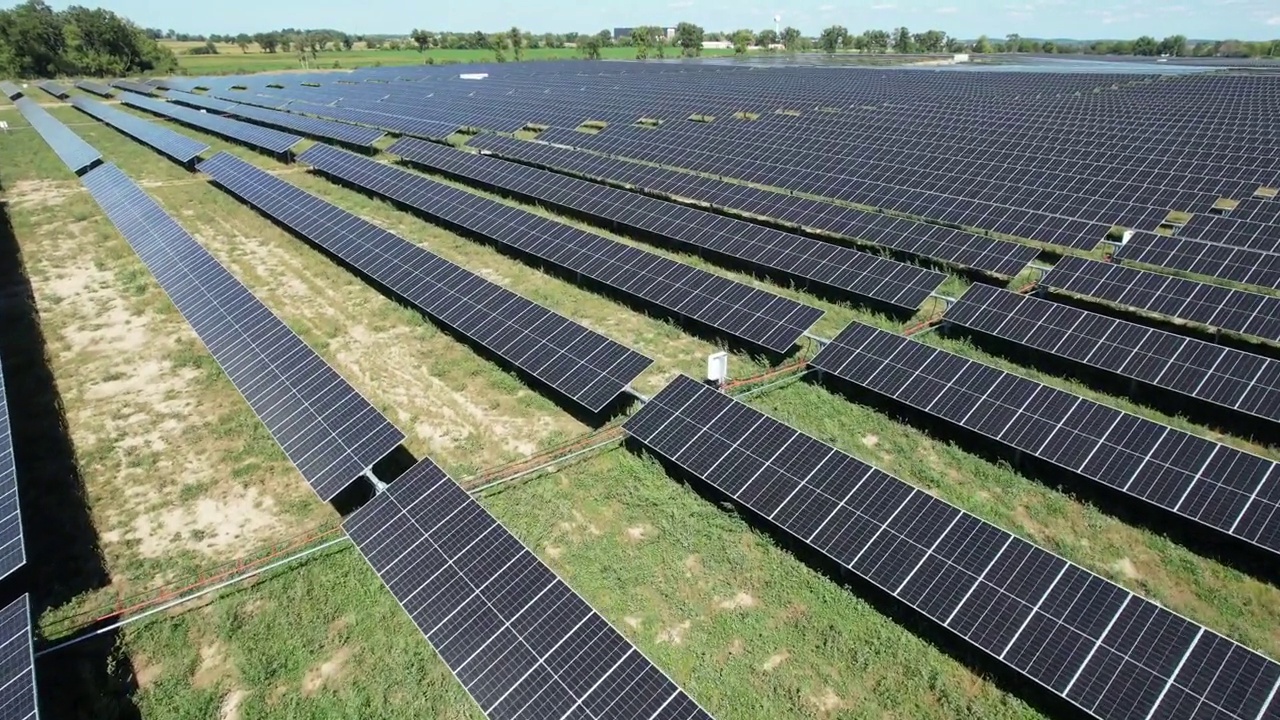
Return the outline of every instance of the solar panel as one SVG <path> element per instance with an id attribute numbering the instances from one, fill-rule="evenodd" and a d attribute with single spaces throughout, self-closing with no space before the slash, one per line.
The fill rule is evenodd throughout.
<path id="1" fill-rule="evenodd" d="M 161 153 L 181 163 L 187 164 L 209 149 L 208 145 L 132 114 L 120 111 L 101 103 L 82 97 L 71 98 L 71 104 L 83 112 L 104 122 L 125 134 L 151 147 Z"/>
<path id="2" fill-rule="evenodd" d="M 87 80 L 82 80 L 76 83 L 76 87 L 96 95 L 103 97 L 110 97 L 114 95 L 114 91 L 108 86 L 95 82 Z"/>
<path id="3" fill-rule="evenodd" d="M 101 162 L 100 153 L 36 103 L 31 98 L 21 97 L 14 101 L 21 113 L 70 170 L 76 174 Z"/>
<path id="4" fill-rule="evenodd" d="M 459 131 L 461 127 L 456 123 L 449 123 L 433 121 L 399 115 L 393 115 L 350 108 L 333 107 L 302 102 L 291 104 L 286 108 L 289 113 L 311 115 L 344 122 L 370 126 L 383 129 L 390 132 L 433 140 L 442 140 Z"/>
<path id="5" fill-rule="evenodd" d="M 773 271 L 850 294 L 914 312 L 945 279 L 947 275 L 692 208 L 494 158 L 461 151 L 411 138 L 400 139 L 387 151 L 423 167 L 516 193 L 526 199 L 587 215 L 641 234 L 651 234 L 684 244 L 689 249 L 722 255 L 767 271 Z"/>
<path id="6" fill-rule="evenodd" d="M 169 102 L 133 96 L 125 96 L 121 98 L 124 104 L 179 121 L 185 124 L 276 154 L 283 154 L 303 139 L 299 136 L 293 135 L 182 106 Z"/>
<path id="7" fill-rule="evenodd" d="M 330 500 L 368 468 L 400 444 L 404 437 L 397 429 L 190 236 L 161 207 L 113 165 L 106 164 L 84 175 L 82 182 L 128 242 L 305 479 L 322 499 Z"/>
<path id="8" fill-rule="evenodd" d="M 298 158 L 327 174 L 366 189 L 443 221 L 569 270 L 657 306 L 775 352 L 785 352 L 822 315 L 822 311 L 746 285 L 528 212 L 361 156 L 317 145 Z"/>
<path id="9" fill-rule="evenodd" d="M 38 718 L 37 693 L 34 665 L 32 623 L 28 594 L 24 594 L 0 610 L 0 716 L 8 720 L 33 720 Z"/>
<path id="10" fill-rule="evenodd" d="M 15 84 L 9 81 L 0 81 L 0 91 L 11 100 L 15 100 L 23 95 L 23 91 Z"/>
<path id="11" fill-rule="evenodd" d="M 224 111 L 234 116 L 281 128 L 317 138 L 335 141 L 354 147 L 371 148 L 373 144 L 385 136 L 383 130 L 341 123 L 333 121 L 240 104 L 236 104 Z"/>
<path id="12" fill-rule="evenodd" d="M 879 213 L 871 213 L 802 196 L 780 193 L 699 175 L 592 154 L 573 149 L 485 133 L 470 140 L 468 146 L 513 159 L 622 184 L 671 197 L 684 198 L 743 213 L 780 220 L 802 228 L 829 233 L 924 258 L 929 258 L 1006 277 L 1017 275 L 1040 252 L 1032 247 Z"/>
<path id="13" fill-rule="evenodd" d="M 184 92 L 173 93 L 170 99 L 174 103 L 196 108 L 212 110 L 222 113 L 237 103 L 210 96 Z"/>
<path id="14" fill-rule="evenodd" d="M 981 284 L 974 284 L 943 316 L 948 322 L 1078 363 L 1086 368 L 1097 368 L 1256 419 L 1280 421 L 1280 362 L 1242 351 L 1162 331 Z"/>
<path id="15" fill-rule="evenodd" d="M 1273 552 L 1280 553 L 1280 470 L 1275 462 L 1089 400 L 870 326 L 853 322 L 816 356 L 811 365 L 826 373 L 939 418 L 1120 492 Z"/>
<path id="16" fill-rule="evenodd" d="M 623 426 L 639 442 L 966 640 L 1020 674 L 1101 720 L 1210 718 L 1248 720 L 1275 717 L 1279 664 L 1118 586 L 683 375 L 653 398 Z"/>
<path id="17" fill-rule="evenodd" d="M 147 84 L 138 82 L 123 80 L 116 80 L 110 84 L 114 87 L 119 88 L 133 93 L 150 96 L 154 94 L 157 88 Z"/>
<path id="18" fill-rule="evenodd" d="M 648 358 L 474 274 L 243 161 L 223 153 L 199 165 L 199 170 L 210 175 L 219 185 L 400 295 L 426 314 L 458 330 L 512 364 L 594 412 L 601 410 L 629 385 L 651 362 Z"/>
<path id="19" fill-rule="evenodd" d="M 6 577 L 24 564 L 26 559 L 19 503 L 14 448 L 10 427 L 10 421 L 3 373 L 0 371 L 0 578 Z"/>
<path id="20" fill-rule="evenodd" d="M 57 83 L 50 81 L 44 81 L 37 84 L 40 89 L 56 98 L 61 99 L 66 98 L 69 94 L 67 90 Z"/>
<path id="21" fill-rule="evenodd" d="M 1042 286 L 1077 295 L 1095 298 L 1126 307 L 1199 323 L 1280 343 L 1280 298 L 1136 269 L 1067 255 L 1039 282 Z"/>
<path id="22" fill-rule="evenodd" d="M 1141 233 L 1136 235 L 1115 252 L 1115 259 L 1188 272 L 1266 288 L 1280 289 L 1280 255 L 1152 233 Z"/>
<path id="23" fill-rule="evenodd" d="M 428 459 L 421 461 L 343 523 L 347 532 L 364 557 L 486 716 L 492 720 L 549 718 L 641 720 L 707 720 L 711 717 L 466 493 Z"/>

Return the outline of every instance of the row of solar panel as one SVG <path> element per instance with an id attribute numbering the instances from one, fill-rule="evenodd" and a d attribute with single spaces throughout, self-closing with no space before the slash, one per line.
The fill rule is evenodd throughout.
<path id="1" fill-rule="evenodd" d="M 623 426 L 649 449 L 743 505 L 767 523 L 780 528 L 910 606 L 1026 678 L 1101 720 L 1210 717 L 1249 720 L 1275 717 L 1279 664 L 808 436 L 687 377 L 680 376 Z M 860 346 L 862 330 L 859 326 L 818 355 L 819 367 L 842 368 L 847 353 Z"/>
<path id="2" fill-rule="evenodd" d="M 299 136 L 217 115 L 210 114 L 162 100 L 132 95 L 127 95 L 121 98 L 123 103 L 182 123 L 277 155 L 283 155 L 303 139 Z"/>
<path id="3" fill-rule="evenodd" d="M 322 139 L 334 141 L 353 147 L 370 148 L 385 135 L 382 131 L 370 128 L 361 127 L 222 100 L 205 96 L 177 92 L 171 98 L 173 102 L 219 113 Z"/>
<path id="4" fill-rule="evenodd" d="M 821 310 L 565 224 L 357 155 L 317 144 L 298 158 L 324 173 L 390 199 L 443 222 L 596 281 L 623 294 L 771 351 L 786 353 L 820 316 Z"/>
<path id="5" fill-rule="evenodd" d="M 779 272 L 802 282 L 810 282 L 849 295 L 875 300 L 913 313 L 946 278 L 944 273 L 927 270 L 738 220 L 545 171 L 410 138 L 402 138 L 387 150 L 420 166 L 514 193 L 530 201 L 580 213 L 635 233 L 648 234 L 681 244 L 684 248 L 723 256 L 762 270 Z"/>

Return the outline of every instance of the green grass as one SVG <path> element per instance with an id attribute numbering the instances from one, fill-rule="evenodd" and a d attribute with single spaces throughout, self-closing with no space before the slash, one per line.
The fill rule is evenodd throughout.
<path id="1" fill-rule="evenodd" d="M 466 63 L 489 63 L 494 61 L 494 52 L 487 50 L 452 50 L 434 49 L 420 53 L 416 49 L 388 50 L 370 50 L 354 49 L 350 51 L 323 51 L 316 59 L 307 58 L 310 69 L 350 69 L 358 67 L 420 65 L 430 61 L 439 64 Z M 179 65 L 184 72 L 191 75 L 232 74 L 303 69 L 303 64 L 296 53 L 264 53 L 253 50 L 243 54 L 238 48 L 221 50 L 218 55 L 178 55 Z M 540 48 L 525 50 L 525 61 L 576 59 L 582 58 L 581 50 L 573 48 Z M 608 47 L 601 50 L 601 59 L 635 59 L 635 49 L 627 47 Z M 733 50 L 703 50 L 703 56 L 731 55 Z M 512 54 L 507 52 L 506 60 L 514 61 Z M 674 57 L 675 53 L 669 51 L 668 56 Z"/>
<path id="2" fill-rule="evenodd" d="M 655 461 L 617 447 L 484 496 L 482 504 L 700 702 L 719 717 L 773 720 L 808 718 L 1040 718 L 1038 711 L 932 644 L 931 636 L 886 615 L 859 594 L 809 567 L 725 506 L 710 502 L 670 478 Z M 227 560 L 195 548 L 217 528 L 180 525 L 166 553 L 150 556 L 127 531 L 140 516 L 207 500 L 267 494 L 283 526 L 246 540 L 246 550 L 334 516 L 311 496 L 241 398 L 88 196 L 32 131 L 16 128 L 0 138 L 0 168 L 15 230 L 32 273 L 53 364 L 111 573 L 123 589 L 138 590 Z M 401 307 L 213 186 L 70 108 L 53 108 L 56 115 L 134 178 L 267 305 L 406 432 L 410 451 L 439 460 L 456 478 L 577 436 L 585 426 L 412 311 Z M 235 706 L 240 718 L 479 718 L 479 713 L 353 547 L 342 546 L 181 611 L 130 625 L 117 652 L 137 671 L 135 700 L 145 718 L 212 718 Z M 1280 590 L 1173 543 L 1153 530 L 1126 525 L 1107 512 L 803 379 L 751 396 L 753 406 L 1273 657 L 1280 654 Z M 196 131 L 165 125 L 234 153 L 441 255 L 655 357 L 639 388 L 652 393 L 678 371 L 699 373 L 712 344 L 675 324 L 662 322 L 365 196 Z M 192 397 L 196 411 L 168 412 L 103 389 L 130 379 L 119 358 L 167 364 L 157 378 L 186 378 L 164 401 Z M 829 336 L 853 319 L 896 329 L 896 321 L 720 269 L 693 256 L 659 253 L 816 305 L 829 313 L 815 332 Z M 922 340 L 1205 435 L 1206 429 L 983 354 L 971 345 L 930 332 Z M 117 326 L 146 326 L 149 341 L 130 352 L 110 342 Z M 157 448 L 129 443 L 181 419 L 180 442 Z M 55 654 L 39 666 L 41 684 L 54 683 L 65 670 Z M 107 592 L 46 614 L 44 624 L 106 599 Z M 738 376 L 763 368 L 760 359 L 737 354 L 730 368 Z M 966 283 L 950 277 L 943 291 L 957 296 Z M 81 717 L 110 717 L 102 708 L 85 708 Z"/>

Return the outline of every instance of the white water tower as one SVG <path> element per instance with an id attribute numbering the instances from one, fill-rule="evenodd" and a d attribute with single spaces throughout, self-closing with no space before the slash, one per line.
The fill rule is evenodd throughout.
<path id="1" fill-rule="evenodd" d="M 775 14 L 774 18 L 775 24 L 775 32 L 780 38 L 780 22 L 781 18 L 780 14 Z"/>

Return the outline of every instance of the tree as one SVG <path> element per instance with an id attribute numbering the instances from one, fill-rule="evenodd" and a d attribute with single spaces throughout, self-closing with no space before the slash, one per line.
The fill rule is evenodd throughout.
<path id="1" fill-rule="evenodd" d="M 522 61 L 524 57 L 524 36 L 518 27 L 512 26 L 508 31 L 507 36 L 507 40 L 512 49 L 515 60 L 518 62 Z"/>
<path id="2" fill-rule="evenodd" d="M 965 43 L 958 38 L 950 37 L 947 39 L 946 51 L 953 54 L 957 54 L 965 52 L 966 48 Z"/>
<path id="3" fill-rule="evenodd" d="M 675 35 L 675 42 L 682 50 L 682 54 L 686 57 L 695 57 L 701 54 L 704 31 L 702 27 L 688 22 L 682 22 L 677 25 Z"/>
<path id="4" fill-rule="evenodd" d="M 1058 47 L 1053 41 L 1047 40 L 1041 44 L 1040 51 L 1047 54 L 1053 54 L 1058 52 Z"/>
<path id="5" fill-rule="evenodd" d="M 341 44 L 345 51 L 350 51 L 353 49 L 355 40 L 350 34 L 343 33 L 340 39 Z"/>
<path id="6" fill-rule="evenodd" d="M 424 52 L 430 46 L 430 32 L 414 28 L 410 34 L 410 38 L 415 44 L 420 53 Z"/>
<path id="7" fill-rule="evenodd" d="M 651 49 L 657 49 L 660 58 L 663 54 L 664 39 L 662 29 L 655 26 L 643 26 L 632 29 L 631 42 L 636 49 L 636 58 L 642 60 L 647 59 Z"/>
<path id="8" fill-rule="evenodd" d="M 946 33 L 936 30 L 929 30 L 923 33 L 916 33 L 911 36 L 913 50 L 917 52 L 932 53 L 939 53 L 945 48 L 946 40 Z"/>
<path id="9" fill-rule="evenodd" d="M 597 40 L 598 40 L 600 47 L 608 47 L 613 45 L 613 40 L 611 31 L 607 29 L 601 29 L 596 35 Z"/>
<path id="10" fill-rule="evenodd" d="M 1020 47 L 1021 39 L 1019 35 L 1015 33 L 1013 33 L 1006 36 L 1005 47 L 1005 52 L 1018 52 Z"/>
<path id="11" fill-rule="evenodd" d="M 754 33 L 748 29 L 739 29 L 733 33 L 731 41 L 736 55 L 745 55 L 751 45 L 754 38 Z"/>
<path id="12" fill-rule="evenodd" d="M 246 33 L 240 33 L 235 38 L 235 43 L 242 51 L 242 53 L 247 53 L 247 46 L 253 42 L 251 37 Z"/>
<path id="13" fill-rule="evenodd" d="M 890 44 L 890 35 L 887 31 L 881 30 L 868 30 L 863 32 L 860 38 L 860 44 L 865 46 L 865 52 L 880 53 L 884 53 L 888 51 Z"/>
<path id="14" fill-rule="evenodd" d="M 576 44 L 581 54 L 588 60 L 599 60 L 601 57 L 601 48 L 598 35 L 582 36 Z"/>
<path id="15" fill-rule="evenodd" d="M 992 43 L 986 35 L 981 35 L 974 44 L 973 52 L 985 54 L 992 53 L 993 49 Z"/>
<path id="16" fill-rule="evenodd" d="M 503 63 L 507 60 L 505 52 L 506 48 L 507 37 L 505 33 L 497 33 L 487 37 L 486 43 L 488 48 L 494 52 L 494 62 Z"/>
<path id="17" fill-rule="evenodd" d="M 176 59 L 171 51 L 157 43 L 150 33 L 110 11 L 75 6 L 56 12 L 40 0 L 31 0 L 12 8 L 0 11 L 0 77 L 51 77 L 59 74 L 72 75 L 115 76 L 174 72 L 177 68 Z"/>
<path id="18" fill-rule="evenodd" d="M 800 41 L 802 36 L 800 31 L 794 27 L 788 26 L 782 30 L 781 41 L 787 51 L 793 52 L 799 49 Z"/>
<path id="19" fill-rule="evenodd" d="M 837 49 L 843 45 L 848 32 L 844 26 L 834 25 L 823 30 L 819 38 L 819 45 L 823 51 L 829 54 L 835 53 Z"/>
<path id="20" fill-rule="evenodd" d="M 1180 56 L 1188 56 L 1188 42 L 1186 37 L 1182 35 L 1174 35 L 1165 38 L 1159 43 L 1158 52 L 1163 55 Z"/>
<path id="21" fill-rule="evenodd" d="M 291 51 L 293 44 L 293 37 L 290 35 L 282 35 L 280 39 L 280 48 L 283 52 L 288 53 Z"/>
<path id="22" fill-rule="evenodd" d="M 908 28 L 904 27 L 898 27 L 893 32 L 893 48 L 896 53 L 903 54 L 913 52 L 912 35 Z"/>
<path id="23" fill-rule="evenodd" d="M 768 49 L 779 43 L 779 37 L 777 32 L 772 29 L 766 29 L 761 31 L 757 34 L 755 39 L 756 45 L 763 49 Z"/>
<path id="24" fill-rule="evenodd" d="M 1156 40 L 1150 36 L 1141 36 L 1133 42 L 1133 54 L 1141 56 L 1153 56 L 1157 54 L 1158 50 L 1158 45 Z"/>

